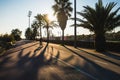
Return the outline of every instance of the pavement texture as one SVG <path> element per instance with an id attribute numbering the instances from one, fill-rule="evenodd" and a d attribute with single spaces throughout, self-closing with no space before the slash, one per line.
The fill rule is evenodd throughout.
<path id="1" fill-rule="evenodd" d="M 71 47 L 73 46 L 68 46 L 64 45 L 64 46 L 58 44 L 54 44 L 50 43 L 48 44 L 44 42 L 42 46 L 39 45 L 39 42 L 33 41 L 28 41 L 25 40 L 17 42 L 14 48 L 12 48 L 5 53 L 5 55 L 1 56 L 0 57 L 0 80 L 120 80 L 120 53 L 107 52 L 103 53 L 98 53 L 91 49 L 77 48 Z"/>

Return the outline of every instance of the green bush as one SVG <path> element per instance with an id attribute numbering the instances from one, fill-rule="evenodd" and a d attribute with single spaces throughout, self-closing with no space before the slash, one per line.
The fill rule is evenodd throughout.
<path id="1" fill-rule="evenodd" d="M 12 35 L 4 34 L 6 35 L 1 35 L 0 37 L 0 41 L 9 42 L 14 42 L 14 37 Z"/>
<path id="2" fill-rule="evenodd" d="M 6 34 L 4 35 L 0 35 L 0 47 L 5 49 L 9 49 L 12 45 L 12 43 L 16 42 L 15 41 L 14 37 L 11 35 Z"/>

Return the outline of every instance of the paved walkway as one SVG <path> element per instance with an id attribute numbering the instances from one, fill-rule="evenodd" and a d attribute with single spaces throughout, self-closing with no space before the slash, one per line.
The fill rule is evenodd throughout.
<path id="1" fill-rule="evenodd" d="M 8 54 L 0 58 L 0 80 L 119 80 L 120 78 L 120 57 L 118 53 L 112 53 L 110 52 L 102 54 L 102 53 L 95 52 L 94 50 L 88 49 L 79 48 L 75 48 L 71 46 L 62 46 L 57 44 L 53 44 L 51 43 L 47 45 L 46 43 L 43 43 L 43 47 L 39 46 L 39 42 L 29 42 L 29 43 L 22 41 L 24 42 L 19 42 L 16 47 L 11 49 L 5 54 Z"/>
<path id="2" fill-rule="evenodd" d="M 5 56 L 0 57 L 0 80 L 81 80 L 94 80 L 91 77 L 87 76 L 84 74 L 76 70 L 72 67 L 62 62 L 58 61 L 59 57 L 61 54 L 56 50 L 45 43 L 44 44 L 41 48 L 41 46 L 39 46 L 39 42 L 29 42 L 31 43 L 22 44 L 21 46 L 21 44 L 17 46 L 16 47 L 9 50 L 8 51 Z"/>
<path id="3" fill-rule="evenodd" d="M 49 44 L 50 46 L 54 46 L 61 54 L 60 60 L 61 58 L 64 61 L 63 57 L 64 59 L 64 55 L 66 60 L 67 59 L 68 59 L 67 61 L 65 60 L 65 62 L 66 62 L 72 65 L 76 68 L 80 70 L 81 70 L 87 74 L 88 74 L 94 77 L 95 78 L 97 78 L 101 80 L 119 80 L 120 78 L 120 53 L 109 52 L 101 53 L 94 51 L 96 50 L 89 49 L 79 48 L 75 48 L 71 46 L 62 46 L 54 44 Z M 65 57 L 69 55 L 70 54 L 75 56 L 67 57 L 69 58 Z"/>

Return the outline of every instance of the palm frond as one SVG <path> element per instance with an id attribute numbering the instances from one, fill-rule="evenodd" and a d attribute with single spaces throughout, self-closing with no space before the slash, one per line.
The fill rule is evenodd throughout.
<path id="1" fill-rule="evenodd" d="M 59 4 L 59 0 L 53 0 L 58 4 Z"/>
<path id="2" fill-rule="evenodd" d="M 109 15 L 109 14 L 115 6 L 117 4 L 113 2 L 111 2 L 105 6 L 105 12 L 106 16 Z"/>
<path id="3" fill-rule="evenodd" d="M 94 31 L 94 27 L 90 24 L 85 23 L 87 24 L 82 23 L 84 24 L 80 23 L 82 24 L 78 25 L 84 28 L 91 30 L 89 31 Z"/>
<path id="4" fill-rule="evenodd" d="M 59 8 L 57 4 L 56 4 L 52 6 L 52 8 L 54 11 L 54 16 L 59 10 Z"/>
<path id="5" fill-rule="evenodd" d="M 102 1 L 103 0 L 98 0 L 98 3 L 95 4 L 95 9 L 89 6 L 82 6 L 84 7 L 84 11 L 80 12 L 77 12 L 78 15 L 82 16 L 83 19 L 80 18 L 76 18 L 77 21 L 81 23 L 77 26 L 85 27 L 83 28 L 88 28 L 90 30 L 95 30 L 95 32 L 98 31 L 105 32 L 109 30 L 111 30 L 118 26 L 120 26 L 120 15 L 117 15 L 117 14 L 120 9 L 120 7 L 116 10 L 112 12 L 111 12 L 114 7 L 116 4 L 117 3 L 111 2 L 104 7 Z M 75 19 L 73 18 L 72 18 L 73 20 Z"/>

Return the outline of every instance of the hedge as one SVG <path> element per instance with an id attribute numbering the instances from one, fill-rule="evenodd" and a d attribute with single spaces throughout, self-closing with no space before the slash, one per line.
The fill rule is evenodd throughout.
<path id="1" fill-rule="evenodd" d="M 106 50 L 118 52 L 120 52 L 120 42 L 106 42 Z M 77 47 L 88 48 L 95 49 L 94 44 L 94 42 L 84 41 L 77 41 Z M 66 45 L 74 46 L 74 41 L 70 40 L 65 40 L 64 43 Z M 62 41 L 60 40 L 49 40 L 49 42 L 58 44 L 62 44 Z M 42 40 L 46 42 L 48 40 Z"/>

